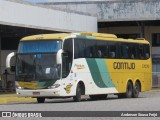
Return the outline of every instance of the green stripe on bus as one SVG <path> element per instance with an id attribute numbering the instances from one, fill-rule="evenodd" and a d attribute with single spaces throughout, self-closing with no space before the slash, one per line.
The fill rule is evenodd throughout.
<path id="1" fill-rule="evenodd" d="M 102 79 L 104 83 L 107 87 L 115 87 L 114 83 L 112 81 L 109 73 L 108 68 L 106 64 L 104 59 L 96 59 L 96 61 L 100 74 Z"/>
<path id="2" fill-rule="evenodd" d="M 94 59 L 86 58 L 87 63 L 89 67 L 92 77 L 96 85 L 101 88 L 114 87 L 114 85 L 112 81 L 111 80 L 107 67 L 104 60 L 100 59 Z"/>
<path id="3" fill-rule="evenodd" d="M 47 89 L 50 85 L 51 86 L 57 81 L 55 80 L 49 80 L 42 82 L 38 82 L 37 87 L 41 87 L 45 86 Z"/>

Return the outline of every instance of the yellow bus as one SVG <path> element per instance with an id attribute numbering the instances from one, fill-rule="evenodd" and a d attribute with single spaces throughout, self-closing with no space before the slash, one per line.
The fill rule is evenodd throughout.
<path id="1" fill-rule="evenodd" d="M 117 38 L 117 36 L 112 34 L 93 33 L 85 32 L 80 33 L 71 33 L 47 34 L 35 35 L 22 38 L 20 41 L 17 53 L 10 53 L 7 58 L 6 63 L 7 67 L 10 68 L 10 59 L 16 55 L 16 91 L 18 96 L 23 97 L 30 97 L 37 98 L 37 103 L 44 103 L 46 98 L 69 97 L 73 97 L 73 100 L 77 102 L 81 101 L 81 95 L 89 95 L 91 99 L 106 99 L 108 94 L 113 94 L 118 95 L 119 98 L 123 97 L 130 98 L 136 98 L 139 96 L 139 92 L 147 91 L 151 89 L 152 83 L 152 67 L 151 60 L 150 45 L 148 41 L 144 39 L 129 39 Z"/>

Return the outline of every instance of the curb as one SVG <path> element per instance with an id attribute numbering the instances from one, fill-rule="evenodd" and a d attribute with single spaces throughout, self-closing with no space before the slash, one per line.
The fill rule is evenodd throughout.
<path id="1" fill-rule="evenodd" d="M 147 92 L 160 92 L 160 89 L 154 89 L 156 90 L 151 90 Z"/>
<path id="2" fill-rule="evenodd" d="M 0 104 L 6 104 L 16 102 L 21 102 L 19 103 L 24 102 L 34 102 L 37 100 L 34 98 L 29 98 L 21 97 L 17 97 L 16 94 L 3 94 L 1 95 L 0 96 Z"/>

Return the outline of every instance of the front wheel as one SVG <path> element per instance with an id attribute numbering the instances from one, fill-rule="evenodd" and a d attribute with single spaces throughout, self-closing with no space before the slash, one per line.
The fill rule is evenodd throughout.
<path id="1" fill-rule="evenodd" d="M 45 102 L 45 98 L 40 98 L 42 97 L 38 98 L 37 97 L 37 102 L 40 103 L 44 103 Z"/>
<path id="2" fill-rule="evenodd" d="M 138 98 L 140 90 L 140 84 L 137 82 L 136 82 L 134 87 L 133 90 L 133 98 Z"/>
<path id="3" fill-rule="evenodd" d="M 80 102 L 81 100 L 81 88 L 79 84 L 78 83 L 76 90 L 76 96 L 73 97 L 73 100 L 76 102 Z"/>

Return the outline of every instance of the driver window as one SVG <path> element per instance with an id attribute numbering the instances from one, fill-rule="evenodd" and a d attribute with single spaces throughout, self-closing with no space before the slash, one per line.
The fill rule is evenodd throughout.
<path id="1" fill-rule="evenodd" d="M 62 68 L 63 74 L 62 72 L 63 75 L 61 76 L 65 77 L 68 76 L 69 73 L 71 68 L 73 57 L 73 44 L 72 39 L 68 39 L 64 41 L 63 49 L 65 53 L 62 55 L 62 61 L 63 59 L 62 64 L 63 67 Z"/>

